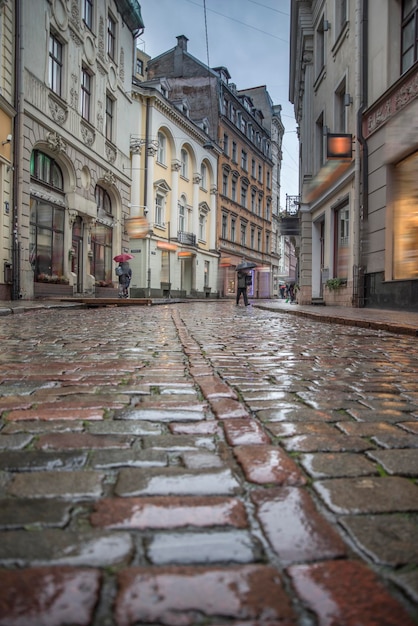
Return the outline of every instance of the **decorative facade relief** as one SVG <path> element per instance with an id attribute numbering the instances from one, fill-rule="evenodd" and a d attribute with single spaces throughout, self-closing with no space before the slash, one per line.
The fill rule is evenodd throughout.
<path id="1" fill-rule="evenodd" d="M 78 85 L 78 77 L 74 72 L 71 76 L 70 98 L 70 105 L 73 109 L 77 110 L 78 108 L 79 97 L 77 85 Z"/>
<path id="2" fill-rule="evenodd" d="M 104 61 L 105 61 L 105 33 L 103 16 L 100 16 L 99 20 L 98 39 L 98 54 L 100 58 Z"/>
<path id="3" fill-rule="evenodd" d="M 64 124 L 67 118 L 67 110 L 54 99 L 50 95 L 48 99 L 48 103 L 50 112 L 52 119 L 60 125 Z"/>
<path id="4" fill-rule="evenodd" d="M 109 145 L 106 145 L 105 152 L 106 152 L 106 156 L 108 161 L 113 164 L 115 162 L 117 154 L 116 149 Z"/>
<path id="5" fill-rule="evenodd" d="M 107 185 L 114 185 L 116 181 L 116 179 L 115 174 L 111 171 L 109 170 L 104 174 L 103 179 Z"/>
<path id="6" fill-rule="evenodd" d="M 81 134 L 84 142 L 87 146 L 91 147 L 93 144 L 95 139 L 95 135 L 92 129 L 88 127 L 83 124 L 81 124 Z"/>
<path id="7" fill-rule="evenodd" d="M 130 150 L 131 154 L 139 154 L 139 156 L 142 152 L 142 148 L 145 144 L 147 140 L 140 138 L 131 137 L 130 144 Z"/>
<path id="8" fill-rule="evenodd" d="M 125 77 L 125 68 L 124 53 L 124 49 L 125 48 L 121 47 L 120 54 L 120 58 L 119 75 L 122 82 L 124 81 Z"/>
<path id="9" fill-rule="evenodd" d="M 103 110 L 103 104 L 101 100 L 98 100 L 97 103 L 97 125 L 96 125 L 98 132 L 103 133 L 103 125 L 104 121 Z"/>
<path id="10" fill-rule="evenodd" d="M 66 152 L 67 147 L 66 143 L 63 139 L 57 132 L 52 131 L 47 134 L 47 142 L 49 147 L 52 151 L 57 153 L 62 152 Z"/>

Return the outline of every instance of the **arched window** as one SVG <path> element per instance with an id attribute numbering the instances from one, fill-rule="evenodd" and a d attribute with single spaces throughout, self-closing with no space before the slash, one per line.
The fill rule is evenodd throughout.
<path id="1" fill-rule="evenodd" d="M 60 168 L 53 158 L 38 150 L 34 150 L 31 155 L 30 167 L 31 177 L 34 186 L 31 190 L 30 203 L 30 260 L 34 274 L 34 281 L 60 283 L 68 282 L 64 276 L 64 242 L 65 200 L 63 192 L 63 176 Z M 47 201 L 43 189 L 49 189 Z"/>
<path id="2" fill-rule="evenodd" d="M 112 215 L 113 211 L 112 206 L 111 199 L 107 191 L 99 185 L 96 185 L 95 196 L 97 207 L 97 220 L 91 234 L 91 247 L 93 255 L 91 267 L 91 271 L 94 276 L 97 283 L 103 282 L 108 283 L 112 282 L 113 277 L 112 272 L 113 265 L 112 260 L 112 242 L 113 238 Z"/>

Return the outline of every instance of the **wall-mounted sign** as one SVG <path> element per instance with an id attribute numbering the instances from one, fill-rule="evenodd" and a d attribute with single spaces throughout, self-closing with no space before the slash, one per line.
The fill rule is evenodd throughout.
<path id="1" fill-rule="evenodd" d="M 352 159 L 352 134 L 343 134 L 327 133 L 327 159 Z"/>

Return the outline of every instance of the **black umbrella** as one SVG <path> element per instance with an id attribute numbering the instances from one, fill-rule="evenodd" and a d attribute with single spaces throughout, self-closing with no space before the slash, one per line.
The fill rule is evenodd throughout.
<path id="1" fill-rule="evenodd" d="M 257 264 L 252 262 L 246 261 L 244 261 L 242 262 L 236 266 L 235 271 L 250 270 L 255 268 L 256 266 L 257 268 Z"/>

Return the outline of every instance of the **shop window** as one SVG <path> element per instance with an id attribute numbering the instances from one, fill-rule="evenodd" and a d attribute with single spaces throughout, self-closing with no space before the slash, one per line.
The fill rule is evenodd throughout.
<path id="1" fill-rule="evenodd" d="M 91 271 L 95 278 L 96 283 L 102 281 L 106 283 L 110 282 L 114 279 L 112 272 L 113 265 L 112 258 L 112 238 L 113 232 L 111 227 L 101 223 L 97 222 L 95 226 L 92 230 L 91 237 L 91 247 L 93 255 L 91 266 Z"/>
<path id="2" fill-rule="evenodd" d="M 393 218 L 393 279 L 418 279 L 418 155 L 418 151 L 398 164 L 395 169 L 395 196 Z"/>
<path id="3" fill-rule="evenodd" d="M 64 209 L 51 203 L 39 199 L 35 197 L 31 197 L 30 202 L 30 260 L 34 274 L 34 281 L 57 283 L 65 282 L 64 274 Z"/>

